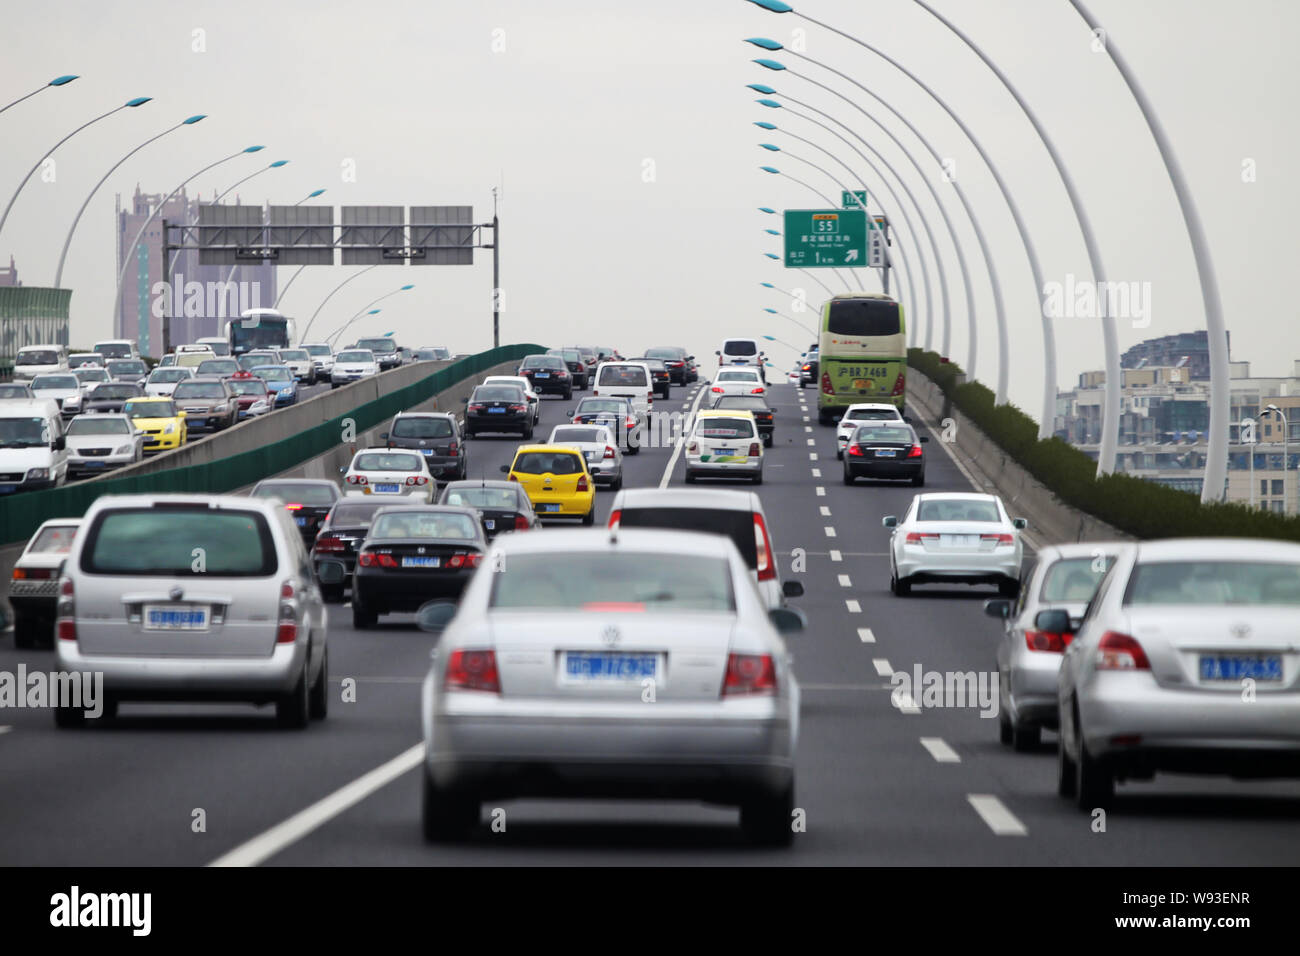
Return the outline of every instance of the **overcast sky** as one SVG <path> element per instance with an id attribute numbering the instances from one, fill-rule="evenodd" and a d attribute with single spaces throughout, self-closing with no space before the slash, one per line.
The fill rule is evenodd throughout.
<path id="1" fill-rule="evenodd" d="M 996 329 L 988 269 L 952 188 L 915 138 L 865 93 L 788 53 L 765 54 L 741 40 L 767 36 L 849 74 L 909 118 L 952 166 L 988 238 L 1009 317 L 1012 400 L 1037 415 L 1042 381 L 1041 303 L 1006 205 L 958 127 L 906 77 L 865 49 L 790 15 L 774 16 L 743 0 L 478 0 L 474 2 L 222 2 L 63 0 L 8 6 L 0 33 L 0 105 L 65 72 L 83 77 L 0 115 L 0 201 L 48 147 L 82 122 L 135 95 L 156 98 L 83 131 L 55 154 L 54 182 L 32 178 L 0 236 L 0 261 L 14 254 L 25 285 L 50 285 L 68 226 L 93 183 L 129 149 L 190 113 L 210 114 L 131 158 L 95 196 L 75 236 L 63 279 L 72 296 L 72 341 L 81 344 L 110 333 L 114 281 L 114 193 L 169 190 L 200 167 L 251 143 L 268 149 L 225 164 L 191 184 L 208 197 L 272 160 L 291 160 L 240 188 L 244 202 L 293 203 L 317 187 L 334 204 L 473 204 L 477 222 L 491 219 L 491 188 L 501 186 L 503 341 L 613 344 L 627 355 L 657 344 L 681 344 L 707 357 L 727 335 L 773 335 L 803 349 L 812 337 L 765 306 L 813 323 L 760 281 L 823 299 L 821 286 L 763 256 L 782 247 L 762 230 L 783 225 L 756 207 L 806 208 L 823 204 L 807 188 L 757 168 L 771 163 L 833 197 L 839 187 L 820 171 L 756 145 L 773 141 L 845 180 L 849 174 L 816 149 L 751 124 L 768 120 L 833 152 L 875 192 L 879 183 L 846 145 L 798 117 L 758 106 L 745 83 L 765 82 L 850 124 L 906 178 L 933 230 L 950 280 L 953 359 L 968 361 L 967 310 L 952 245 L 921 177 L 899 149 L 848 104 L 801 78 L 765 71 L 750 60 L 767 55 L 850 95 L 906 143 L 947 208 L 971 271 L 978 324 L 978 378 L 997 379 Z M 1288 0 L 1093 0 L 1092 7 L 1143 82 L 1177 149 L 1204 221 L 1214 231 L 1214 258 L 1235 359 L 1249 359 L 1256 374 L 1287 375 L 1300 355 L 1300 324 L 1282 276 L 1294 274 L 1300 191 L 1288 164 L 1300 150 L 1294 103 L 1300 66 L 1289 48 L 1300 29 L 1300 5 Z M 1150 326 L 1119 321 L 1121 347 L 1154 335 L 1205 328 L 1191 253 L 1170 185 L 1135 104 L 1066 0 L 933 0 L 937 8 L 975 38 L 1028 98 L 1062 152 L 1098 230 L 1107 278 L 1150 289 Z M 808 0 L 797 7 L 879 47 L 925 80 L 974 131 L 1017 198 L 1049 282 L 1090 277 L 1087 256 L 1060 180 L 1026 120 L 995 78 L 966 47 L 912 0 Z M 394 331 L 402 343 L 476 351 L 491 345 L 491 253 L 480 251 L 472 267 L 384 267 L 355 280 L 330 302 L 320 321 L 331 328 L 373 299 L 409 281 L 416 289 L 391 298 L 360 332 Z M 1063 318 L 1055 321 L 1062 384 L 1103 363 L 1097 319 Z M 280 307 L 305 318 L 354 267 L 318 267 L 298 279 Z M 771 357 L 783 369 L 795 360 L 790 348 L 775 344 Z M 868 290 L 880 288 L 873 272 L 859 271 Z"/>

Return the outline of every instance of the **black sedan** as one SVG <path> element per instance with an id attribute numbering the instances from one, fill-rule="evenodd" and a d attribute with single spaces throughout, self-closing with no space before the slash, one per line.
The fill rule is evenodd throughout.
<path id="1" fill-rule="evenodd" d="M 365 537 L 358 548 L 353 577 L 351 602 L 354 628 L 363 629 L 374 626 L 380 614 L 414 611 L 430 600 L 458 597 L 480 564 L 488 543 L 475 508 L 432 505 L 381 509 L 376 512 Z"/>
<path id="2" fill-rule="evenodd" d="M 83 403 L 81 414 L 121 413 L 127 400 L 146 396 L 144 388 L 134 383 L 116 381 L 97 385 L 92 389 Z"/>
<path id="3" fill-rule="evenodd" d="M 691 363 L 694 357 L 688 355 L 685 348 L 674 346 L 663 346 L 647 349 L 645 353 L 646 358 L 658 359 L 664 362 L 670 374 L 671 383 L 681 385 L 689 384 L 688 374 Z"/>
<path id="4" fill-rule="evenodd" d="M 328 603 L 343 603 L 345 590 L 350 584 L 355 566 L 357 546 L 365 537 L 375 513 L 382 508 L 393 509 L 403 505 L 370 496 L 346 495 L 338 500 L 321 524 L 311 550 L 313 566 L 324 600 Z M 332 565 L 328 573 L 322 574 L 324 565 Z M 411 502 L 410 507 L 423 507 L 420 503 Z"/>
<path id="5" fill-rule="evenodd" d="M 819 381 L 819 352 L 814 350 L 806 353 L 800 366 L 799 387 L 804 388 L 811 384 L 816 387 Z"/>
<path id="6" fill-rule="evenodd" d="M 667 364 L 663 359 L 643 356 L 630 359 L 629 361 L 643 363 L 649 367 L 654 391 L 656 395 L 665 398 L 669 398 L 672 384 L 672 374 Z"/>
<path id="7" fill-rule="evenodd" d="M 759 431 L 765 445 L 771 448 L 774 437 L 774 412 L 763 396 L 743 395 L 722 395 L 715 398 L 712 408 L 751 410 L 756 420 Z"/>
<path id="8" fill-rule="evenodd" d="M 870 422 L 856 428 L 850 437 L 843 456 L 843 483 L 852 485 L 859 478 L 908 479 L 913 486 L 922 487 L 925 482 L 925 458 L 922 444 L 928 442 L 928 437 L 919 437 L 910 425 L 902 423 Z"/>
<path id="9" fill-rule="evenodd" d="M 492 480 L 451 482 L 445 487 L 439 500 L 439 504 L 473 508 L 480 512 L 484 531 L 489 540 L 502 532 L 529 530 L 542 527 L 526 493 L 518 482 Z"/>
<path id="10" fill-rule="evenodd" d="M 588 389 L 591 373 L 584 357 L 578 349 L 552 349 L 547 351 L 547 355 L 558 357 L 564 361 L 572 377 L 573 387 L 578 390 Z"/>
<path id="11" fill-rule="evenodd" d="M 342 497 L 338 486 L 334 481 L 315 479 L 268 479 L 257 483 L 249 495 L 256 498 L 279 498 L 293 517 L 306 546 L 311 547 L 325 518 L 338 500 Z"/>
<path id="12" fill-rule="evenodd" d="M 559 394 L 566 398 L 571 398 L 574 387 L 574 380 L 567 363 L 562 357 L 551 355 L 532 355 L 524 358 L 516 371 L 516 375 L 527 378 L 538 395 L 549 394 Z"/>
<path id="13" fill-rule="evenodd" d="M 518 432 L 525 440 L 533 438 L 533 415 L 526 396 L 520 387 L 509 385 L 479 385 L 466 401 L 465 437 L 470 438 L 486 432 Z"/>

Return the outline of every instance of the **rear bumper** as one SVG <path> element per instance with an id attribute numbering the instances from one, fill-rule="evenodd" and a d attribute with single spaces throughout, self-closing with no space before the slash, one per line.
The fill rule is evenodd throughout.
<path id="1" fill-rule="evenodd" d="M 1005 548 L 1000 553 L 996 551 L 980 554 L 946 554 L 934 552 L 923 552 L 915 548 L 905 548 L 902 559 L 896 559 L 896 572 L 901 577 L 910 577 L 918 583 L 925 580 L 969 580 L 993 583 L 1007 578 L 1019 580 L 1021 557 L 1013 549 Z"/>
<path id="2" fill-rule="evenodd" d="M 565 498 L 552 498 L 544 495 L 530 496 L 535 512 L 539 518 L 556 517 L 584 517 L 592 511 L 595 499 L 594 491 Z M 558 505 L 558 509 L 551 507 Z"/>
<path id="3" fill-rule="evenodd" d="M 572 378 L 565 380 L 549 380 L 533 381 L 532 386 L 532 390 L 539 395 L 546 394 L 564 394 L 574 387 L 574 383 Z"/>
<path id="4" fill-rule="evenodd" d="M 277 644 L 270 655 L 256 658 L 168 657 L 89 655 L 82 653 L 77 641 L 55 640 L 58 668 L 67 672 L 103 674 L 103 690 L 119 699 L 159 700 L 208 699 L 235 700 L 268 700 L 292 690 L 303 671 L 308 646 L 302 638 L 293 644 Z"/>
<path id="5" fill-rule="evenodd" d="M 476 433 L 493 432 L 518 432 L 522 433 L 532 426 L 532 415 L 531 412 L 521 415 L 478 415 L 466 418 L 466 428 Z"/>
<path id="6" fill-rule="evenodd" d="M 744 460 L 732 462 L 703 461 L 698 457 L 688 457 L 685 461 L 685 467 L 688 474 L 699 475 L 725 475 L 750 476 L 760 473 L 762 468 L 762 458 L 748 458 Z"/>
<path id="7" fill-rule="evenodd" d="M 846 470 L 851 476 L 888 479 L 903 479 L 918 477 L 924 471 L 924 463 L 922 459 L 908 460 L 874 460 L 856 461 L 850 455 L 844 458 Z"/>
<path id="8" fill-rule="evenodd" d="M 1058 698 L 1057 685 L 1062 655 L 1058 653 L 1031 651 L 1025 646 L 1023 637 L 1019 637 L 1021 647 L 1011 657 L 1005 680 L 1011 705 L 1011 716 L 1021 724 L 1039 725 L 1055 728 L 1058 720 Z"/>
<path id="9" fill-rule="evenodd" d="M 427 602 L 434 599 L 460 596 L 475 570 L 431 570 L 423 572 L 411 572 L 362 569 L 358 567 L 353 574 L 352 583 L 353 602 L 359 599 L 364 603 L 382 611 L 414 611 Z"/>

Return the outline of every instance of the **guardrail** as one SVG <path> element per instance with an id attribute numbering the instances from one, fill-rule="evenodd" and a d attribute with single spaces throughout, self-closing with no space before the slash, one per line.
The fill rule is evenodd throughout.
<path id="1" fill-rule="evenodd" d="M 408 366 L 319 395 L 299 405 L 242 423 L 234 429 L 110 475 L 39 492 L 21 493 L 0 500 L 0 546 L 25 541 L 44 520 L 82 514 L 94 499 L 103 494 L 190 492 L 221 493 L 247 486 L 323 454 L 339 444 L 346 424 L 358 434 L 399 412 L 426 401 L 463 380 L 505 362 L 546 350 L 541 345 L 521 344 L 496 348 L 449 364 L 404 386 L 387 389 L 391 377 L 414 371 Z M 289 430 L 289 437 L 274 437 Z"/>

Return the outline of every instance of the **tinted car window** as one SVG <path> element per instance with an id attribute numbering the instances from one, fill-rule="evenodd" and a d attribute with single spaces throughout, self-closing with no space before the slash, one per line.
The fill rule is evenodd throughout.
<path id="1" fill-rule="evenodd" d="M 599 412 L 608 412 L 620 415 L 626 408 L 625 403 L 620 401 L 599 399 L 583 399 L 576 410 L 576 414 L 589 414 Z"/>
<path id="2" fill-rule="evenodd" d="M 1300 606 L 1300 564 L 1222 561 L 1180 561 L 1140 564 L 1133 568 L 1123 600 L 1124 605 L 1145 605 L 1250 606 L 1269 605 Z"/>
<path id="3" fill-rule="evenodd" d="M 265 395 L 267 392 L 266 382 L 260 379 L 256 381 L 244 380 L 235 380 L 230 383 L 233 392 L 238 395 Z"/>
<path id="4" fill-rule="evenodd" d="M 831 300 L 827 329 L 832 334 L 851 336 L 878 336 L 899 334 L 901 322 L 898 303 L 887 300 L 863 299 Z"/>
<path id="5" fill-rule="evenodd" d="M 15 360 L 15 365 L 53 365 L 58 363 L 58 356 L 56 352 L 52 350 L 23 352 L 18 355 Z"/>
<path id="6" fill-rule="evenodd" d="M 75 417 L 67 427 L 66 434 L 71 436 L 109 434 L 128 434 L 131 430 L 130 423 L 122 419 L 99 415 Z"/>
<path id="7" fill-rule="evenodd" d="M 453 430 L 450 420 L 443 418 L 400 417 L 394 422 L 391 433 L 391 437 L 422 439 L 443 438 L 452 436 Z"/>
<path id="8" fill-rule="evenodd" d="M 274 542 L 263 514 L 253 512 L 167 507 L 102 512 L 90 529 L 81 560 L 81 570 L 93 574 L 205 577 L 259 577 L 274 574 L 279 567 Z M 201 549 L 205 561 L 199 566 L 195 560 L 195 549 Z"/>
<path id="9" fill-rule="evenodd" d="M 424 512 L 417 509 L 411 509 L 409 514 L 395 513 L 378 515 L 371 524 L 369 538 L 438 538 L 464 540 L 478 540 L 478 524 L 467 515 L 460 514 Z"/>
<path id="10" fill-rule="evenodd" d="M 720 382 L 728 381 L 749 382 L 757 382 L 761 380 L 755 372 L 743 370 L 722 370 L 717 373 L 716 380 Z"/>
<path id="11" fill-rule="evenodd" d="M 366 349 L 376 353 L 381 352 L 391 353 L 397 351 L 397 347 L 392 339 L 384 338 L 378 338 L 374 339 L 364 339 L 357 342 L 357 348 Z"/>
<path id="12" fill-rule="evenodd" d="M 645 369 L 637 366 L 607 366 L 601 370 L 598 382 L 599 386 L 647 386 L 647 373 Z"/>
<path id="13" fill-rule="evenodd" d="M 456 489 L 448 492 L 445 504 L 497 510 L 517 510 L 518 504 L 517 495 L 513 490 L 482 487 Z"/>
<path id="14" fill-rule="evenodd" d="M 338 353 L 336 357 L 336 362 L 343 363 L 374 363 L 374 358 L 373 353 L 366 351 L 346 351 Z"/>
<path id="15" fill-rule="evenodd" d="M 342 502 L 335 505 L 329 516 L 328 521 L 331 527 L 346 527 L 351 528 L 368 527 L 376 511 L 382 507 L 392 507 L 391 503 L 382 501 Z"/>
<path id="16" fill-rule="evenodd" d="M 76 376 L 70 375 L 40 375 L 35 377 L 31 384 L 32 390 L 57 389 L 67 390 L 79 388 L 79 382 Z"/>
<path id="17" fill-rule="evenodd" d="M 192 377 L 187 370 L 176 368 L 156 369 L 149 377 L 148 382 L 156 384 L 159 383 L 172 383 L 184 381 Z"/>
<path id="18" fill-rule="evenodd" d="M 749 341 L 743 341 L 733 340 L 725 343 L 722 350 L 725 355 L 744 356 L 752 356 L 757 354 L 759 350 L 755 342 Z"/>
<path id="19" fill-rule="evenodd" d="M 608 440 L 607 432 L 602 428 L 572 426 L 574 427 L 561 427 L 554 430 L 551 440 L 555 443 L 575 442 L 586 443 L 602 442 Z"/>
<path id="20" fill-rule="evenodd" d="M 422 458 L 416 455 L 393 453 L 365 453 L 357 456 L 354 465 L 354 470 L 365 471 L 422 471 Z"/>
<path id="21" fill-rule="evenodd" d="M 580 552 L 567 554 L 511 554 L 502 570 L 494 573 L 490 607 L 551 610 L 569 612 L 575 608 L 594 609 L 613 603 L 624 609 L 694 612 L 705 611 L 735 611 L 729 563 L 723 558 L 674 554 L 623 552 L 613 553 Z"/>
<path id="22" fill-rule="evenodd" d="M 698 436 L 708 438 L 741 438 L 754 437 L 754 423 L 748 419 L 736 418 L 715 418 L 698 419 L 694 432 Z"/>
<path id="23" fill-rule="evenodd" d="M 950 500 L 939 500 L 921 501 L 916 521 L 966 521 L 997 522 L 1001 520 L 996 504 L 988 501 L 954 499 Z"/>
<path id="24" fill-rule="evenodd" d="M 157 418 L 174 417 L 176 413 L 176 407 L 172 401 L 127 401 L 123 407 L 123 412 L 132 418 Z"/>
<path id="25" fill-rule="evenodd" d="M 338 497 L 337 491 L 329 486 L 306 483 L 275 483 L 260 485 L 254 489 L 251 496 L 261 498 L 276 498 L 287 503 L 299 503 L 313 505 L 331 505 Z"/>
<path id="26" fill-rule="evenodd" d="M 90 394 L 90 399 L 107 399 L 111 400 L 131 398 L 140 394 L 139 389 L 130 385 L 108 384 L 96 385 Z"/>
<path id="27" fill-rule="evenodd" d="M 77 526 L 55 525 L 44 528 L 30 546 L 29 553 L 67 553 L 70 549 L 77 530 Z"/>
<path id="28" fill-rule="evenodd" d="M 219 383 L 180 382 L 173 393 L 177 400 L 200 398 L 204 399 L 221 398 L 227 394 Z"/>
<path id="29" fill-rule="evenodd" d="M 1054 563 L 1048 570 L 1044 578 L 1040 599 L 1044 602 L 1089 602 L 1106 572 L 1116 560 L 1112 555 L 1097 561 L 1092 557 L 1062 559 Z"/>
<path id="30" fill-rule="evenodd" d="M 859 426 L 854 432 L 852 438 L 855 442 L 914 442 L 914 436 L 910 428 L 887 428 L 867 426 Z"/>
<path id="31" fill-rule="evenodd" d="M 846 414 L 845 419 L 851 421 L 899 421 L 899 415 L 893 411 L 881 409 L 855 409 Z"/>
<path id="32" fill-rule="evenodd" d="M 559 475 L 577 474 L 584 471 L 583 460 L 580 456 L 565 452 L 527 452 L 518 456 L 513 466 L 513 471 L 525 474 L 542 474 L 549 473 Z"/>
<path id="33" fill-rule="evenodd" d="M 510 386 L 481 386 L 476 388 L 471 398 L 470 402 L 499 402 L 503 401 L 521 403 L 525 401 L 525 397 L 520 389 Z"/>
<path id="34" fill-rule="evenodd" d="M 752 570 L 757 568 L 757 552 L 754 531 L 754 517 L 750 511 L 724 509 L 654 507 L 650 508 L 624 508 L 619 523 L 622 528 L 652 528 L 687 531 L 696 531 L 724 535 L 734 542 L 747 566 Z"/>

